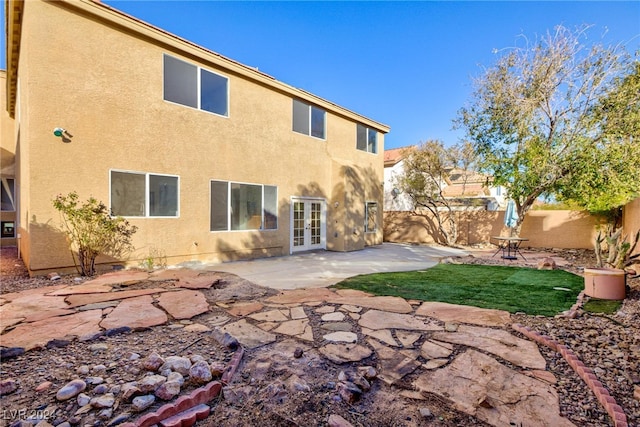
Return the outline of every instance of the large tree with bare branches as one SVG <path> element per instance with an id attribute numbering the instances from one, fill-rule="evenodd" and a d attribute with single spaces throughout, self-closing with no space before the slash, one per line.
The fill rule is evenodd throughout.
<path id="1" fill-rule="evenodd" d="M 431 140 L 403 150 L 403 171 L 396 179 L 394 183 L 400 190 L 410 198 L 416 214 L 429 213 L 424 217 L 431 223 L 434 233 L 434 238 L 441 243 L 451 247 L 456 243 L 458 235 L 457 218 L 454 212 L 453 201 L 443 194 L 448 184 L 450 172 L 455 168 L 463 172 L 472 171 L 476 163 L 476 155 L 470 143 L 462 142 L 447 148 L 441 141 Z M 467 173 L 463 173 L 463 177 L 467 177 Z"/>
<path id="2" fill-rule="evenodd" d="M 598 167 L 605 157 L 599 149 L 611 131 L 594 113 L 600 103 L 616 90 L 616 82 L 630 70 L 631 58 L 622 45 L 606 46 L 601 44 L 585 45 L 588 27 L 572 30 L 559 26 L 552 32 L 531 42 L 523 38 L 524 46 L 506 49 L 495 65 L 475 81 L 475 91 L 469 104 L 460 110 L 456 124 L 465 129 L 481 159 L 481 168 L 493 177 L 494 185 L 504 186 L 517 207 L 518 221 L 516 227 L 519 231 L 524 215 L 541 195 L 555 195 L 572 186 L 586 168 Z M 619 123 L 619 119 L 628 112 L 621 108 L 608 111 L 608 124 Z"/>

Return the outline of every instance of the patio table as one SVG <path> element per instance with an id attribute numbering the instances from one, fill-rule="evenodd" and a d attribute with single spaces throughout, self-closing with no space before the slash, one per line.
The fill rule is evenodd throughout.
<path id="1" fill-rule="evenodd" d="M 495 255 L 502 251 L 502 255 L 501 258 L 511 260 L 517 259 L 518 253 L 526 262 L 526 259 L 520 251 L 519 249 L 523 242 L 530 240 L 526 238 L 514 237 L 492 236 L 491 238 L 497 241 L 498 248 L 492 257 L 495 257 Z"/>

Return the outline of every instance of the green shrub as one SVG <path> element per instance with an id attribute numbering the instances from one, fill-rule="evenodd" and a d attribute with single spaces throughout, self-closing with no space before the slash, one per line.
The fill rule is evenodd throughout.
<path id="1" fill-rule="evenodd" d="M 95 260 L 100 255 L 106 255 L 120 259 L 132 249 L 131 238 L 138 228 L 121 217 L 111 217 L 107 207 L 103 203 L 92 197 L 81 203 L 77 192 L 72 192 L 67 195 L 58 195 L 53 201 L 54 207 L 62 214 L 64 230 L 68 237 L 70 248 L 74 257 L 74 262 L 80 274 L 84 276 L 93 276 L 95 272 Z"/>

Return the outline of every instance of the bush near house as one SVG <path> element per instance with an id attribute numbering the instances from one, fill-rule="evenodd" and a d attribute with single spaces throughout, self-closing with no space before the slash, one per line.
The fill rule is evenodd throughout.
<path id="1" fill-rule="evenodd" d="M 131 242 L 132 235 L 137 231 L 137 227 L 131 224 L 122 217 L 112 217 L 105 204 L 92 197 L 81 203 L 77 192 L 72 192 L 67 195 L 58 195 L 53 202 L 54 207 L 60 212 L 63 220 L 63 229 L 67 235 L 76 267 L 82 276 L 93 276 L 95 272 L 95 260 L 100 255 L 108 255 L 115 258 L 120 258 L 133 249 Z"/>

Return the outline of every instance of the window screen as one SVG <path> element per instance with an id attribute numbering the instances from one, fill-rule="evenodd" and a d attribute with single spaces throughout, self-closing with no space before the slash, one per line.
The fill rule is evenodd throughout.
<path id="1" fill-rule="evenodd" d="M 225 231 L 229 229 L 228 224 L 228 182 L 224 181 L 211 181 L 211 211 L 210 226 L 211 231 Z"/>
<path id="2" fill-rule="evenodd" d="M 293 100 L 293 130 L 297 132 L 309 135 L 309 106 L 297 100 Z"/>
<path id="3" fill-rule="evenodd" d="M 227 96 L 228 92 L 227 87 L 228 79 L 222 76 L 213 73 L 203 69 L 201 69 L 201 109 L 221 115 L 226 116 L 228 115 L 227 106 Z"/>
<path id="4" fill-rule="evenodd" d="M 195 108 L 198 108 L 197 76 L 197 67 L 193 65 L 164 54 L 164 99 L 173 102 Z"/>
<path id="5" fill-rule="evenodd" d="M 145 193 L 146 179 L 145 174 L 139 174 L 111 171 L 111 214 L 117 216 L 145 216 Z"/>

